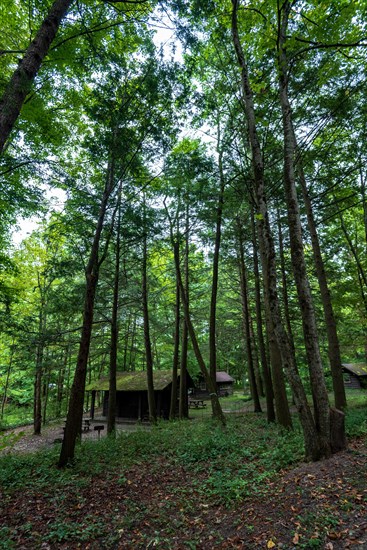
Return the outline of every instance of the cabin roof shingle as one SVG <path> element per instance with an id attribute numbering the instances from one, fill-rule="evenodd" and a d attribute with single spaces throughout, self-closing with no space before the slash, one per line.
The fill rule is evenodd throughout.
<path id="1" fill-rule="evenodd" d="M 234 380 L 227 372 L 223 371 L 218 371 L 216 374 L 216 382 L 222 383 L 229 382 L 227 383 L 234 382 Z"/>
<path id="2" fill-rule="evenodd" d="M 116 373 L 116 385 L 117 391 L 147 391 L 147 375 L 146 371 L 130 372 L 120 372 L 122 371 Z M 157 370 L 153 372 L 154 390 L 162 390 L 168 386 L 172 381 L 172 370 Z M 109 390 L 109 376 L 104 376 L 92 382 L 86 386 L 86 391 L 92 391 Z"/>
<path id="3" fill-rule="evenodd" d="M 365 363 L 359 363 L 347 364 L 343 363 L 342 366 L 344 369 L 356 375 L 357 376 L 367 376 L 367 364 Z"/>

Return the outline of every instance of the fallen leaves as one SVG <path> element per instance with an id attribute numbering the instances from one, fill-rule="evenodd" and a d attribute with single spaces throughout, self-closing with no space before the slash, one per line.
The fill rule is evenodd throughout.
<path id="1" fill-rule="evenodd" d="M 254 494 L 229 508 L 217 506 L 203 489 L 208 476 L 203 469 L 200 473 L 183 468 L 178 471 L 177 465 L 161 458 L 143 468 L 141 464 L 126 471 L 110 471 L 107 477 L 103 474 L 91 483 L 79 486 L 60 487 L 59 493 L 51 496 L 34 491 L 9 493 L 0 496 L 0 523 L 9 529 L 15 548 L 56 548 L 48 537 L 57 522 L 70 522 L 78 526 L 79 532 L 88 533 L 89 540 L 82 544 L 68 530 L 69 538 L 64 540 L 60 534 L 60 548 L 91 550 L 103 547 L 114 547 L 107 537 L 116 538 L 118 547 L 141 549 L 151 547 L 177 549 L 192 547 L 208 550 L 214 548 L 223 550 L 250 548 L 254 550 L 289 548 L 307 548 L 307 544 L 319 544 L 323 550 L 367 548 L 366 495 L 361 463 L 365 470 L 367 451 L 361 442 L 358 453 L 340 453 L 321 464 L 304 464 L 275 476 L 267 489 L 266 497 Z M 106 528 L 103 537 L 98 534 L 98 521 Z M 31 526 L 29 533 L 22 529 L 25 518 Z"/>

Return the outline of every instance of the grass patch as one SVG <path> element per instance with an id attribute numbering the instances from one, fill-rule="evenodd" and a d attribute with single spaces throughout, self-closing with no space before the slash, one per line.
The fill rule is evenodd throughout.
<path id="1" fill-rule="evenodd" d="M 115 470 L 123 471 L 136 464 L 149 463 L 162 456 L 173 463 L 190 468 L 191 472 L 208 473 L 205 490 L 227 504 L 254 490 L 258 491 L 264 480 L 280 470 L 302 460 L 304 455 L 303 437 L 298 421 L 294 419 L 295 429 L 289 432 L 274 424 L 268 425 L 263 415 L 248 415 L 239 417 L 228 417 L 228 424 L 225 430 L 208 417 L 191 421 L 162 422 L 152 429 L 120 434 L 116 439 L 104 438 L 97 442 L 84 442 L 77 447 L 75 466 L 60 471 L 56 467 L 59 449 L 55 448 L 34 454 L 17 454 L 0 457 L 0 487 L 15 490 L 30 487 L 46 488 L 89 483 L 92 477 L 111 473 Z M 360 403 L 355 408 L 349 407 L 346 416 L 347 437 L 367 436 L 366 408 Z"/>
<path id="2" fill-rule="evenodd" d="M 153 546 L 172 548 L 177 532 L 186 533 L 184 547 L 196 547 L 201 545 L 201 530 L 206 529 L 206 509 L 216 512 L 225 509 L 231 514 L 256 497 L 266 505 L 269 488 L 275 486 L 282 470 L 302 462 L 304 454 L 302 431 L 295 417 L 293 431 L 286 431 L 274 424 L 269 425 L 263 415 L 248 414 L 228 416 L 228 425 L 224 430 L 209 417 L 188 421 L 162 422 L 148 431 L 144 430 L 122 433 L 115 439 L 103 438 L 99 441 L 86 441 L 77 447 L 75 465 L 60 471 L 56 466 L 59 454 L 59 447 L 33 454 L 16 454 L 0 456 L 0 486 L 2 490 L 0 512 L 8 509 L 11 502 L 21 501 L 21 505 L 14 506 L 9 523 L 0 528 L 0 549 L 17 547 L 40 548 L 43 543 L 51 545 L 94 542 L 101 547 L 117 547 L 123 537 L 130 536 L 131 547 L 142 548 Z M 340 504 L 337 503 L 339 512 L 332 509 L 326 516 L 325 505 L 321 511 L 311 508 L 297 511 L 302 517 L 299 548 L 323 547 L 327 530 L 332 529 L 340 511 Z M 346 419 L 348 437 L 367 437 L 366 407 L 356 399 L 356 406 L 348 409 Z M 339 497 L 345 505 L 346 495 L 353 506 L 362 506 L 363 493 L 357 485 Z M 213 539 L 219 541 L 221 536 L 221 522 L 218 516 L 218 526 L 215 519 L 210 532 Z M 243 527 L 240 516 L 238 526 L 245 529 L 248 537 L 257 520 L 255 516 Z M 303 489 L 297 485 L 291 503 L 302 496 Z M 319 498 L 317 490 L 313 489 L 313 499 Z"/>

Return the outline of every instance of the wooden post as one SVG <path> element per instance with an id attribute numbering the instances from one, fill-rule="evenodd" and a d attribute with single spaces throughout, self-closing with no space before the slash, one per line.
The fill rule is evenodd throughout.
<path id="1" fill-rule="evenodd" d="M 142 397 L 141 392 L 139 392 L 138 409 L 138 417 L 139 421 L 142 421 Z"/>
<path id="2" fill-rule="evenodd" d="M 93 390 L 92 393 L 91 406 L 90 413 L 90 417 L 93 421 L 94 418 L 95 406 L 96 390 Z"/>

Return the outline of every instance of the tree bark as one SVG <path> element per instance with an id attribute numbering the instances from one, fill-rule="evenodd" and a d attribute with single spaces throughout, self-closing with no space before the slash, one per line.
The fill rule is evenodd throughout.
<path id="1" fill-rule="evenodd" d="M 196 336 L 194 328 L 192 324 L 187 300 L 184 286 L 182 280 L 179 258 L 179 244 L 172 239 L 172 243 L 174 251 L 174 256 L 176 275 L 180 289 L 181 299 L 183 305 L 185 320 L 192 345 L 193 349 L 201 371 L 210 394 L 213 417 L 219 421 L 223 426 L 227 425 L 216 390 L 202 356 Z"/>
<path id="2" fill-rule="evenodd" d="M 30 91 L 34 80 L 38 72 L 43 60 L 47 54 L 50 46 L 55 37 L 61 22 L 74 0 L 55 0 L 52 5 L 48 14 L 41 24 L 36 36 L 28 48 L 23 58 L 14 72 L 8 85 L 0 101 L 0 153 L 2 152 L 7 139 L 18 117 L 25 99 Z"/>
<path id="3" fill-rule="evenodd" d="M 278 344 L 277 338 L 270 319 L 270 313 L 267 316 L 267 330 L 269 346 L 270 358 L 274 395 L 276 420 L 281 425 L 287 429 L 292 428 L 292 420 L 287 397 L 283 367 L 282 356 Z"/>
<path id="4" fill-rule="evenodd" d="M 6 375 L 4 388 L 0 412 L 0 420 L 2 420 L 4 415 L 4 410 L 7 400 L 7 396 L 9 385 L 10 376 L 13 364 L 13 360 L 15 351 L 16 348 L 14 343 L 15 339 L 13 336 L 13 341 L 11 345 L 10 346 L 10 356 L 8 366 L 6 371 Z"/>
<path id="5" fill-rule="evenodd" d="M 187 382 L 187 367 L 188 345 L 188 330 L 185 318 L 183 321 L 181 354 L 180 373 L 180 390 L 179 413 L 179 419 L 188 418 L 188 405 Z M 188 201 L 186 201 L 185 218 L 185 241 L 184 264 L 184 287 L 188 308 L 190 303 L 189 282 L 189 233 L 190 229 L 189 218 L 189 208 Z"/>
<path id="6" fill-rule="evenodd" d="M 57 397 L 56 412 L 56 416 L 58 419 L 61 415 L 62 407 L 62 403 L 64 395 L 65 377 L 67 370 L 70 353 L 70 344 L 68 343 L 64 352 L 63 361 L 62 367 L 59 372 L 57 386 Z"/>
<path id="7" fill-rule="evenodd" d="M 144 333 L 144 338 L 146 358 L 147 383 L 148 393 L 149 418 L 152 423 L 155 423 L 157 419 L 157 415 L 154 391 L 153 368 L 153 359 L 150 335 L 150 324 L 148 302 L 147 250 L 147 235 L 145 211 L 145 197 L 144 199 L 144 225 L 143 248 L 142 271 L 142 303 L 143 311 Z"/>
<path id="8" fill-rule="evenodd" d="M 245 110 L 248 124 L 249 139 L 252 153 L 252 158 L 257 204 L 257 214 L 260 250 L 264 282 L 265 300 L 269 308 L 272 327 L 276 336 L 284 367 L 291 385 L 297 409 L 299 413 L 304 436 L 306 456 L 316 461 L 324 456 L 323 449 L 318 439 L 318 434 L 301 380 L 298 373 L 287 334 L 284 328 L 280 312 L 277 290 L 277 281 L 274 242 L 272 237 L 267 209 L 263 161 L 257 130 L 254 104 L 252 90 L 250 85 L 247 65 L 239 38 L 237 22 L 237 15 L 239 0 L 232 0 L 232 34 L 234 46 L 241 72 L 243 94 Z"/>
<path id="9" fill-rule="evenodd" d="M 329 289 L 323 260 L 318 236 L 311 203 L 301 160 L 299 158 L 298 165 L 298 169 L 305 208 L 312 245 L 313 254 L 323 307 L 326 331 L 328 342 L 328 354 L 332 378 L 335 403 L 336 409 L 342 410 L 346 408 L 347 404 L 343 375 L 340 349 L 335 318 Z"/>
<path id="10" fill-rule="evenodd" d="M 44 288 L 42 287 L 39 274 L 38 275 L 38 286 L 41 296 L 38 326 L 38 332 L 36 352 L 35 377 L 34 386 L 34 412 L 33 417 L 34 435 L 41 435 L 42 417 L 42 388 L 43 366 L 43 361 L 45 341 L 46 314 L 45 313 L 45 295 Z"/>
<path id="11" fill-rule="evenodd" d="M 216 227 L 212 274 L 212 283 L 209 327 L 209 359 L 210 375 L 215 388 L 217 385 L 216 380 L 217 364 L 216 341 L 216 314 L 218 287 L 218 281 L 219 261 L 221 238 L 221 231 L 223 211 L 225 182 L 223 171 L 223 151 L 217 147 L 219 155 L 219 171 L 220 183 L 216 219 Z M 218 134 L 218 144 L 220 139 Z"/>
<path id="12" fill-rule="evenodd" d="M 111 321 L 111 339 L 110 358 L 109 381 L 108 407 L 107 426 L 107 434 L 113 437 L 115 436 L 116 428 L 116 416 L 117 412 L 116 407 L 116 394 L 117 390 L 116 386 L 117 364 L 118 336 L 118 316 L 119 294 L 120 267 L 121 245 L 120 241 L 121 223 L 121 188 L 119 191 L 117 208 L 118 210 L 118 216 L 116 230 L 116 246 L 115 267 L 114 278 L 113 299 Z"/>
<path id="13" fill-rule="evenodd" d="M 313 400 L 315 424 L 318 436 L 318 442 L 321 456 L 328 457 L 332 451 L 330 420 L 330 406 L 323 372 L 323 368 L 318 341 L 317 329 L 310 288 L 307 273 L 303 247 L 302 231 L 295 182 L 295 134 L 293 126 L 292 113 L 288 95 L 288 62 L 286 50 L 286 35 L 291 7 L 290 1 L 286 0 L 279 11 L 278 61 L 279 93 L 282 114 L 284 141 L 284 186 L 287 204 L 288 220 L 290 235 L 290 244 L 293 272 L 296 284 L 299 304 L 302 318 L 303 331 Z"/>
<path id="14" fill-rule="evenodd" d="M 256 316 L 257 336 L 260 354 L 260 358 L 264 382 L 267 411 L 267 418 L 268 422 L 275 422 L 274 396 L 271 374 L 268 362 L 265 345 L 263 330 L 262 307 L 261 302 L 260 281 L 260 277 L 258 261 L 258 249 L 256 235 L 256 228 L 253 211 L 252 209 L 251 214 L 252 237 L 253 249 L 253 265 L 254 269 L 255 291 Z"/>
<path id="15" fill-rule="evenodd" d="M 105 186 L 99 210 L 98 218 L 88 263 L 85 270 L 86 286 L 84 305 L 82 330 L 75 373 L 70 395 L 65 431 L 60 455 L 58 463 L 58 467 L 65 467 L 74 457 L 76 442 L 81 432 L 83 413 L 84 396 L 89 352 L 92 330 L 95 298 L 99 275 L 100 266 L 105 257 L 99 259 L 99 248 L 108 202 L 114 187 L 114 162 L 112 153 L 107 170 L 107 174 Z"/>
<path id="16" fill-rule="evenodd" d="M 262 412 L 259 396 L 258 388 L 256 380 L 253 358 L 252 343 L 251 339 L 249 314 L 248 295 L 246 268 L 244 258 L 242 231 L 242 227 L 240 223 L 238 223 L 238 244 L 237 248 L 238 252 L 238 261 L 240 280 L 240 287 L 242 306 L 242 314 L 245 336 L 248 364 L 248 368 L 251 391 L 254 404 L 254 413 Z"/>
<path id="17" fill-rule="evenodd" d="M 364 234 L 365 240 L 365 250 L 367 254 L 367 198 L 366 181 L 362 168 L 363 164 L 361 159 L 361 164 L 359 168 L 360 175 L 361 191 L 362 200 L 363 212 L 363 217 L 365 236 Z"/>
<path id="18" fill-rule="evenodd" d="M 178 375 L 179 355 L 180 333 L 180 291 L 179 286 L 177 280 L 176 282 L 175 312 L 174 344 L 174 352 L 172 370 L 172 376 L 171 399 L 169 417 L 172 421 L 176 416 L 177 396 L 178 391 L 177 382 Z"/>
<path id="19" fill-rule="evenodd" d="M 285 262 L 284 251 L 284 241 L 279 209 L 278 208 L 277 215 L 278 231 L 279 253 L 281 274 L 282 286 L 282 293 L 284 312 L 285 321 L 288 334 L 293 353 L 295 356 L 295 349 L 293 333 L 290 317 L 289 303 L 288 292 L 287 271 Z"/>

